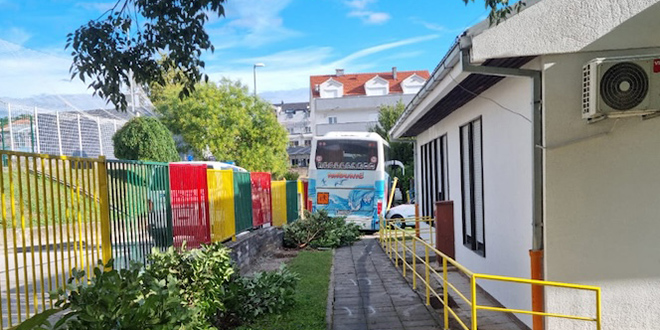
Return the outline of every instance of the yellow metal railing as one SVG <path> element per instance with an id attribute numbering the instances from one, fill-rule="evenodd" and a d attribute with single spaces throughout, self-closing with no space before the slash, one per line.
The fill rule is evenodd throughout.
<path id="1" fill-rule="evenodd" d="M 110 251 L 107 209 L 107 179 L 104 158 L 94 159 L 0 151 L 1 168 L 0 173 L 1 220 L 0 279 L 0 329 L 18 324 L 35 314 L 53 306 L 53 302 L 49 298 L 49 292 L 65 286 L 73 268 L 86 271 L 87 280 L 99 260 L 109 261 Z M 103 227 L 106 234 L 101 234 Z"/>
<path id="2" fill-rule="evenodd" d="M 235 210 L 233 170 L 207 170 L 207 174 L 209 198 L 210 207 L 209 208 L 211 223 L 211 237 L 213 242 L 223 241 L 231 238 L 235 238 L 236 234 L 235 215 Z"/>
<path id="3" fill-rule="evenodd" d="M 569 319 L 588 322 L 593 322 L 598 330 L 602 330 L 601 303 L 601 291 L 600 287 L 585 285 L 493 275 L 474 273 L 456 261 L 435 248 L 432 243 L 428 243 L 423 239 L 404 230 L 396 223 L 407 222 L 417 222 L 428 221 L 428 218 L 421 219 L 395 219 L 396 221 L 381 219 L 379 237 L 381 245 L 390 258 L 394 260 L 397 268 L 402 264 L 402 273 L 405 278 L 408 269 L 413 272 L 412 277 L 413 289 L 417 289 L 418 280 L 422 282 L 425 290 L 426 303 L 428 306 L 432 295 L 443 304 L 444 329 L 449 329 L 449 315 L 465 330 L 478 330 L 478 311 L 490 311 Z M 542 312 L 537 311 L 480 305 L 477 300 L 477 292 L 478 280 L 496 281 L 532 285 L 556 287 L 593 292 L 595 296 L 595 316 L 584 316 Z M 458 290 L 456 283 L 450 283 L 448 276 L 448 268 L 449 264 L 468 277 L 470 284 L 470 293 L 466 294 Z M 461 318 L 458 312 L 449 306 L 449 295 L 451 291 L 470 307 L 470 317 L 466 320 Z M 440 273 L 430 265 L 430 254 L 435 252 L 436 258 L 442 258 L 442 269 Z M 431 284 L 431 276 L 435 276 L 442 285 L 443 289 L 440 295 Z M 424 273 L 422 274 L 417 270 L 418 262 L 424 264 Z M 418 254 L 417 247 L 423 247 L 424 251 L 423 255 Z M 409 255 L 412 261 L 406 261 Z"/>
<path id="4" fill-rule="evenodd" d="M 272 226 L 281 226 L 287 223 L 287 210 L 286 181 L 272 181 L 271 185 L 272 203 Z"/>

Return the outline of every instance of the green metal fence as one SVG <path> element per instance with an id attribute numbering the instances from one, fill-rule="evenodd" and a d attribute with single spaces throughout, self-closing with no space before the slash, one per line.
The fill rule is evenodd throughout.
<path id="1" fill-rule="evenodd" d="M 236 234 L 252 228 L 253 217 L 252 210 L 252 197 L 250 173 L 244 172 L 234 172 L 234 183 L 235 205 L 235 212 Z"/>
<path id="2" fill-rule="evenodd" d="M 153 247 L 163 250 L 172 244 L 172 225 L 168 167 L 166 163 L 108 160 L 107 165 L 109 193 L 110 223 L 113 259 L 117 268 L 127 268 L 131 261 L 145 262 Z"/>
<path id="3" fill-rule="evenodd" d="M 286 181 L 286 199 L 287 219 L 287 223 L 291 223 L 295 221 L 299 218 L 299 213 L 298 188 L 298 181 Z"/>

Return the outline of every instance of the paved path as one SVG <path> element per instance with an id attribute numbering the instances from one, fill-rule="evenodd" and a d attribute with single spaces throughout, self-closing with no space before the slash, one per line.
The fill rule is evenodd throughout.
<path id="1" fill-rule="evenodd" d="M 334 258 L 334 269 L 333 273 L 334 281 L 333 293 L 334 299 L 330 319 L 333 330 L 381 329 L 385 330 L 404 329 L 409 330 L 440 329 L 438 314 L 425 306 L 419 295 L 414 292 L 378 245 L 378 241 L 372 237 L 366 237 L 352 246 L 337 249 Z"/>

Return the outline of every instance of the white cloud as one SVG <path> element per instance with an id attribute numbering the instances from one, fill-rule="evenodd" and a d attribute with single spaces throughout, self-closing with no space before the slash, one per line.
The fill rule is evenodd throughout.
<path id="1" fill-rule="evenodd" d="M 301 35 L 300 32 L 289 29 L 284 26 L 284 21 L 280 13 L 283 10 L 290 4 L 291 0 L 262 0 L 258 1 L 246 0 L 232 0 L 225 3 L 225 19 L 213 20 L 209 25 L 207 30 L 213 42 L 217 49 L 225 49 L 239 46 L 253 48 L 295 37 Z"/>
<path id="2" fill-rule="evenodd" d="M 344 1 L 345 5 L 351 9 L 347 15 L 347 17 L 356 17 L 362 20 L 363 24 L 376 25 L 383 24 L 390 20 L 391 15 L 385 12 L 377 12 L 372 10 L 368 10 L 369 5 L 376 2 L 376 0 L 351 0 L 347 1 Z"/>
<path id="3" fill-rule="evenodd" d="M 348 17 L 358 17 L 366 24 L 374 25 L 383 24 L 388 21 L 391 17 L 390 15 L 384 12 L 359 11 L 353 11 L 348 13 Z"/>
<path id="4" fill-rule="evenodd" d="M 10 42 L 21 45 L 28 41 L 32 36 L 32 35 L 22 28 L 16 27 L 11 27 L 7 28 L 0 28 L 0 38 L 4 39 Z"/>
<path id="5" fill-rule="evenodd" d="M 0 71 L 3 77 L 0 81 L 0 97 L 22 98 L 42 94 L 75 94 L 82 93 L 91 94 L 83 83 L 76 79 L 71 82 L 68 70 L 71 63 L 70 59 L 24 48 L 18 45 L 0 39 Z"/>
<path id="6" fill-rule="evenodd" d="M 450 34 L 456 34 L 460 33 L 466 29 L 468 27 L 462 28 L 454 28 L 454 29 L 446 27 L 446 26 L 431 22 L 426 21 L 418 17 L 411 17 L 410 19 L 413 23 L 424 26 L 426 28 L 433 31 Z"/>
<path id="7" fill-rule="evenodd" d="M 345 4 L 349 7 L 358 10 L 364 10 L 367 6 L 368 4 L 373 3 L 376 1 L 374 0 L 348 0 L 350 1 L 345 1 Z"/>
<path id="8" fill-rule="evenodd" d="M 79 7 L 84 9 L 87 10 L 100 12 L 104 12 L 114 7 L 116 3 L 116 2 L 80 2 L 75 4 L 75 7 Z"/>
<path id="9" fill-rule="evenodd" d="M 378 68 L 378 61 L 363 60 L 372 55 L 389 50 L 438 38 L 437 34 L 406 39 L 362 49 L 336 60 L 336 50 L 330 47 L 308 47 L 284 51 L 264 56 L 236 60 L 230 63 L 222 63 L 216 66 L 208 67 L 207 71 L 211 80 L 218 81 L 223 77 L 227 77 L 233 80 L 240 80 L 252 90 L 253 86 L 253 63 L 265 63 L 267 67 L 257 68 L 257 88 L 259 93 L 264 92 L 309 88 L 309 77 L 313 75 L 328 74 L 334 73 L 336 68 L 345 68 L 349 72 L 362 72 Z"/>

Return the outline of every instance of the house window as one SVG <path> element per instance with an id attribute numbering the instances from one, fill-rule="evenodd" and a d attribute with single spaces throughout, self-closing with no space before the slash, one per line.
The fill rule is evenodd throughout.
<path id="1" fill-rule="evenodd" d="M 420 201 L 421 207 L 422 216 L 434 216 L 435 202 L 449 199 L 447 160 L 447 136 L 444 135 L 421 146 L 421 197 Z"/>
<path id="2" fill-rule="evenodd" d="M 329 124 L 336 124 L 337 122 L 337 117 L 328 117 L 328 120 Z"/>
<path id="3" fill-rule="evenodd" d="M 288 128 L 289 135 L 290 134 L 294 134 L 294 128 Z"/>
<path id="4" fill-rule="evenodd" d="M 304 142 L 304 146 L 311 146 L 311 140 L 305 140 Z"/>
<path id="5" fill-rule="evenodd" d="M 485 257 L 484 207 L 483 184 L 482 130 L 482 124 L 481 117 L 465 125 L 460 128 L 461 168 L 462 204 L 463 244 L 480 255 Z"/>
<path id="6" fill-rule="evenodd" d="M 311 133 L 311 127 L 307 126 L 305 128 L 305 133 Z"/>

